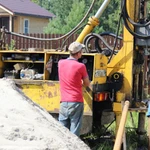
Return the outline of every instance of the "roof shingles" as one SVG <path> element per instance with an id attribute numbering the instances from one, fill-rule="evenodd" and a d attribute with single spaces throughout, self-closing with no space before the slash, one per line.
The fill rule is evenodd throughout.
<path id="1" fill-rule="evenodd" d="M 44 17 L 51 18 L 56 16 L 45 9 L 34 3 L 29 0 L 0 0 L 0 5 L 4 7 L 10 11 L 15 14 L 29 15 L 34 16 Z"/>

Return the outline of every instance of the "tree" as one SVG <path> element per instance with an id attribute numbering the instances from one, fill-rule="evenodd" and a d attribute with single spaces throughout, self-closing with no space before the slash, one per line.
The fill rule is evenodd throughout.
<path id="1" fill-rule="evenodd" d="M 60 15 L 57 15 L 57 17 L 49 22 L 48 26 L 44 29 L 45 34 L 46 33 L 63 34 L 64 34 L 72 30 L 80 21 L 83 17 L 83 14 L 85 10 L 85 5 L 84 0 L 75 0 L 77 1 L 73 1 L 73 3 L 71 7 L 71 9 L 68 15 L 69 16 L 66 16 L 63 20 Z M 77 6 L 79 7 L 76 7 Z"/>
<path id="2" fill-rule="evenodd" d="M 120 12 L 121 4 L 120 0 L 114 0 L 112 1 L 111 1 L 107 8 L 104 11 L 101 17 L 99 18 L 100 22 L 99 26 L 94 29 L 94 32 L 99 33 L 105 32 L 109 32 L 116 33 L 116 28 L 117 30 L 116 26 L 117 28 Z M 103 2 L 103 0 L 99 0 L 101 1 L 96 2 L 96 4 L 94 8 L 94 15 L 97 12 Z M 120 28 L 119 33 L 123 32 L 122 31 L 122 28 Z"/>
<path id="3" fill-rule="evenodd" d="M 37 4 L 42 7 L 51 12 L 50 9 L 50 0 L 30 0 L 33 2 Z"/>
<path id="4" fill-rule="evenodd" d="M 56 15 L 56 18 L 55 18 L 49 22 L 48 26 L 44 29 L 44 32 L 49 33 L 57 33 L 62 34 L 66 33 L 70 30 L 74 28 L 80 21 L 87 11 L 90 5 L 93 0 L 31 0 L 33 1 L 45 8 Z M 110 2 L 110 3 L 99 19 L 100 21 L 100 25 L 95 28 L 94 31 L 94 32 L 99 33 L 109 31 L 115 33 L 116 33 L 116 28 L 118 23 L 120 11 L 120 0 L 114 0 Z M 105 0 L 100 0 L 96 1 L 94 6 L 92 9 L 92 11 L 88 17 L 95 15 L 98 10 L 104 1 Z M 122 31 L 120 28 L 120 32 Z"/>
<path id="5" fill-rule="evenodd" d="M 69 14 L 66 18 L 65 20 L 66 24 L 63 28 L 63 32 L 66 33 L 69 31 L 71 31 L 82 19 L 84 15 L 86 5 L 85 7 L 85 3 L 84 0 L 77 0 L 73 2 L 72 7 L 72 8 Z M 77 6 L 79 7 L 76 7 Z"/>
<path id="6" fill-rule="evenodd" d="M 72 7 L 72 4 L 74 0 L 50 0 L 50 8 L 51 12 L 60 17 L 61 19 L 62 24 L 63 22 L 63 21 L 66 17 L 66 15 L 67 17 Z"/>
<path id="7" fill-rule="evenodd" d="M 30 0 L 33 2 L 37 4 L 39 4 L 39 0 Z"/>
<path id="8" fill-rule="evenodd" d="M 52 33 L 50 34 L 54 33 L 52 34 L 58 34 L 56 33 L 61 34 L 61 29 L 62 27 L 61 18 L 58 16 L 52 20 L 48 23 L 47 27 L 44 28 L 44 32 L 47 33 Z"/>

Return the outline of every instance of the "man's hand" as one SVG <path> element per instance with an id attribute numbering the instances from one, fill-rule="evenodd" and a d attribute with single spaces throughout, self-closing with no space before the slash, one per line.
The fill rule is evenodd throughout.
<path id="1" fill-rule="evenodd" d="M 89 85 L 89 86 L 86 87 L 86 90 L 89 92 L 93 90 L 93 82 L 91 81 Z"/>

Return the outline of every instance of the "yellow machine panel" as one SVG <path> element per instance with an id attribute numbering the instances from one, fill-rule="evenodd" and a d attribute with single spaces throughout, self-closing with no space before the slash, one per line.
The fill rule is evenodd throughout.
<path id="1" fill-rule="evenodd" d="M 55 82 L 49 81 L 44 82 L 40 81 L 38 85 L 38 81 L 36 84 L 20 84 L 21 87 L 23 91 L 26 95 L 27 96 L 31 99 L 36 103 L 43 107 L 44 108 L 49 112 L 52 113 L 59 113 L 60 97 L 59 82 Z M 92 97 L 89 92 L 88 94 L 85 88 L 83 88 L 84 102 L 84 115 L 87 115 L 92 116 Z"/>

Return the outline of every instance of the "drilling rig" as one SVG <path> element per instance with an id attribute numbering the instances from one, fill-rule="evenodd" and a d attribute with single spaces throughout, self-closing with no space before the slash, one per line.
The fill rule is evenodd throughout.
<path id="1" fill-rule="evenodd" d="M 78 60 L 86 65 L 92 86 L 92 90 L 83 87 L 84 103 L 84 117 L 82 134 L 97 130 L 101 125 L 115 120 L 116 124 L 116 140 L 118 143 L 114 146 L 114 150 L 119 150 L 121 145 L 123 136 L 125 131 L 125 123 L 127 119 L 127 112 L 138 112 L 138 123 L 137 132 L 140 138 L 141 137 L 146 134 L 145 125 L 145 121 L 147 109 L 148 97 L 147 99 L 148 91 L 148 81 L 147 76 L 148 72 L 147 67 L 150 44 L 150 35 L 149 30 L 150 26 L 150 22 L 147 17 L 147 0 L 121 0 L 120 20 L 123 19 L 123 38 L 119 37 L 118 34 L 114 35 L 115 39 L 114 47 L 110 47 L 103 37 L 106 33 L 96 34 L 91 31 L 100 24 L 99 21 L 101 16 L 109 4 L 111 0 L 105 0 L 95 15 L 89 18 L 88 22 L 76 40 L 77 41 L 84 44 L 86 48 L 82 58 Z M 67 58 L 70 54 L 65 51 L 47 51 L 38 53 L 44 58 L 44 62 L 43 66 L 44 72 L 43 80 L 24 80 L 25 72 L 20 80 L 15 80 L 16 84 L 19 85 L 24 93 L 35 102 L 46 109 L 50 114 L 57 115 L 59 111 L 60 94 L 59 89 L 58 68 L 57 65 L 59 60 Z M 0 51 L 0 67 L 3 68 L 7 64 L 1 59 L 5 55 L 23 53 L 25 52 L 9 51 L 3 50 L 5 51 Z M 116 44 L 119 39 L 123 40 L 123 45 L 121 49 L 116 49 Z M 90 42 L 95 38 L 95 45 L 90 47 L 89 48 Z M 106 48 L 102 49 L 99 41 L 103 42 Z M 47 62 L 51 63 L 50 64 L 49 72 L 46 68 Z M 3 77 L 3 71 L 1 71 L 0 76 Z M 34 54 L 36 52 L 30 52 L 30 54 Z M 107 113 L 107 117 L 105 117 Z"/>

